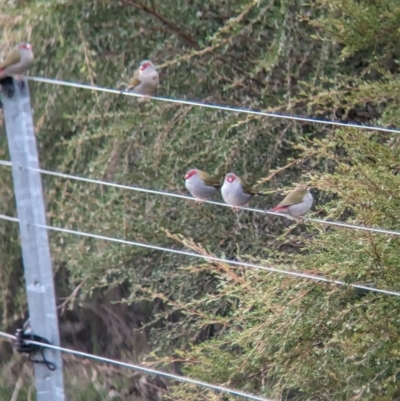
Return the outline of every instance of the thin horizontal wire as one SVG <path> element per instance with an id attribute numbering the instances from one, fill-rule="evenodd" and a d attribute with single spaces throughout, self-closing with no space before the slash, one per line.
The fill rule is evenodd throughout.
<path id="1" fill-rule="evenodd" d="M 14 217 L 9 216 L 1 214 L 0 215 L 0 219 L 3 220 L 14 222 L 19 222 L 19 219 Z"/>
<path id="2" fill-rule="evenodd" d="M 125 185 L 87 178 L 41 169 L 30 168 L 30 169 L 41 173 L 58 177 L 107 186 L 140 192 L 184 199 L 195 201 L 196 199 L 192 197 L 173 193 Z M 357 225 L 341 222 L 337 222 L 317 219 L 309 218 L 304 218 L 305 221 L 313 222 L 321 224 L 371 232 L 400 236 L 400 232 L 381 228 L 375 228 Z M 259 213 L 280 216 L 287 218 L 285 214 L 273 212 L 268 210 L 263 210 L 245 207 L 238 207 L 238 209 Z M 226 207 L 231 207 L 227 204 L 218 202 L 205 200 L 204 203 Z M 11 162 L 0 160 L 0 165 L 11 166 Z"/>
<path id="3" fill-rule="evenodd" d="M 23 340 L 27 343 L 32 344 L 70 354 L 98 361 L 144 372 L 150 374 L 155 374 L 179 381 L 227 393 L 237 396 L 239 396 L 256 401 L 271 401 L 271 400 L 236 390 L 220 386 L 215 385 L 205 382 L 177 375 L 148 368 L 138 365 L 131 364 L 95 355 L 49 344 L 28 340 Z M 0 331 L 0 336 L 6 337 L 11 339 L 15 339 L 15 336 Z"/>
<path id="4" fill-rule="evenodd" d="M 196 106 L 218 110 L 249 114 L 298 121 L 346 127 L 394 133 L 400 133 L 400 130 L 376 126 L 368 126 L 329 120 L 323 120 L 310 117 L 306 117 L 287 115 L 260 111 L 248 109 L 233 107 L 212 104 L 186 100 L 151 96 L 148 97 L 151 99 L 166 102 L 187 105 Z M 26 76 L 28 80 L 39 82 L 71 87 L 121 95 L 139 97 L 143 97 L 142 95 L 130 92 L 78 83 L 40 77 Z"/>
<path id="5" fill-rule="evenodd" d="M 0 331 L 0 336 L 5 337 L 12 340 L 15 340 L 16 338 L 15 336 L 7 333 L 3 332 Z"/>
<path id="6" fill-rule="evenodd" d="M 249 263 L 230 260 L 211 256 L 203 255 L 185 251 L 178 250 L 147 244 L 137 242 L 118 239 L 110 237 L 104 236 L 56 227 L 44 225 L 36 225 L 39 227 L 55 231 L 94 238 L 124 244 L 166 252 L 178 254 L 186 256 L 199 258 L 210 261 L 219 262 L 261 270 L 302 278 L 310 279 L 323 282 L 344 286 L 349 286 L 354 288 L 368 290 L 382 293 L 390 295 L 400 296 L 399 292 L 392 291 L 365 286 L 357 284 L 348 284 L 340 281 L 328 279 L 324 277 L 315 276 L 303 273 L 292 272 L 274 268 L 272 267 L 261 266 Z"/>
<path id="7" fill-rule="evenodd" d="M 0 160 L 0 165 L 8 166 L 11 167 L 12 165 L 12 163 L 10 161 Z"/>
<path id="8" fill-rule="evenodd" d="M 165 252 L 177 254 L 185 256 L 198 258 L 214 262 L 226 263 L 232 265 L 266 271 L 301 278 L 343 286 L 347 286 L 358 289 L 381 293 L 389 295 L 400 296 L 400 292 L 365 286 L 360 284 L 348 283 L 336 280 L 332 280 L 321 276 L 317 276 L 308 274 L 284 270 L 271 267 L 257 265 L 246 262 L 235 261 L 212 256 L 197 254 L 191 252 L 162 247 L 154 245 L 131 241 L 95 234 L 89 233 L 57 227 L 38 224 L 35 226 L 49 230 L 86 237 L 113 242 L 121 244 L 128 245 Z M 18 219 L 3 215 L 0 214 L 0 219 L 2 219 L 19 222 Z"/>

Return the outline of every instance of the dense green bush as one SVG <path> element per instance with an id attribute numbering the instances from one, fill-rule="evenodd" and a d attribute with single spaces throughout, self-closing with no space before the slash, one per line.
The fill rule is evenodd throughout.
<path id="1" fill-rule="evenodd" d="M 389 400 L 398 399 L 398 297 L 335 286 L 144 249 L 66 235 L 50 234 L 60 313 L 62 344 L 119 359 L 151 363 L 189 376 L 278 399 L 309 400 Z M 114 88 L 127 79 L 142 58 L 150 58 L 159 66 L 161 81 L 159 96 L 200 100 L 290 114 L 310 115 L 364 124 L 400 127 L 398 64 L 398 50 L 400 5 L 394 0 L 321 0 L 312 4 L 299 0 L 263 1 L 154 2 L 150 1 L 0 1 L 4 52 L 16 41 L 28 38 L 34 45 L 36 62 L 29 74 Z M 316 203 L 313 210 L 318 218 L 350 221 L 363 225 L 399 230 L 397 211 L 400 202 L 398 135 L 225 112 L 156 101 L 139 103 L 136 99 L 52 85 L 29 82 L 42 168 L 148 188 L 184 193 L 183 177 L 187 169 L 196 167 L 221 176 L 230 171 L 236 172 L 270 195 L 253 199 L 251 206 L 267 209 L 282 198 L 282 191 L 302 181 L 311 184 Z M 399 291 L 397 276 L 399 242 L 398 237 L 308 223 L 296 226 L 282 218 L 244 212 L 236 216 L 231 210 L 187 201 L 43 176 L 50 224 L 177 249 L 183 249 L 292 270 Z M 27 315 L 17 227 L 12 223 L 0 222 L 0 313 L 3 330 L 13 330 Z M 66 359 L 66 381 L 70 401 L 86 396 L 108 400 L 113 389 L 124 399 L 136 399 L 132 384 L 137 376 L 89 363 L 78 368 L 96 378 L 94 386 L 87 387 L 84 374 L 76 376 L 77 360 Z M 19 377 L 15 367 L 22 362 L 6 346 L 1 379 L 4 397 L 9 398 Z M 172 385 L 166 397 L 176 400 L 218 399 L 216 395 L 199 388 Z M 0 168 L 1 213 L 15 214 L 10 170 Z M 34 392 L 27 364 L 21 378 L 20 400 Z M 5 135 L 0 135 L 1 159 L 8 157 Z"/>

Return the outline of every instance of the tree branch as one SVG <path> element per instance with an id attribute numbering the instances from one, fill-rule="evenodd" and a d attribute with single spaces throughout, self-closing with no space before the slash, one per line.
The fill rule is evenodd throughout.
<path id="1" fill-rule="evenodd" d="M 172 23 L 170 22 L 156 11 L 153 4 L 152 9 L 143 4 L 137 3 L 135 1 L 125 0 L 121 0 L 121 3 L 135 8 L 143 11 L 151 15 L 157 19 L 172 32 L 192 47 L 195 48 L 199 48 L 197 41 L 189 35 L 182 31 Z"/>

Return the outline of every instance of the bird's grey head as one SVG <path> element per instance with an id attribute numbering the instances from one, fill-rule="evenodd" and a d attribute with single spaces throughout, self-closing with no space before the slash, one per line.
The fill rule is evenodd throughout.
<path id="1" fill-rule="evenodd" d="M 149 60 L 143 60 L 142 62 L 141 60 L 140 66 L 139 68 L 141 72 L 142 72 L 149 68 L 152 69 L 154 69 L 155 68 L 153 63 Z"/>
<path id="2" fill-rule="evenodd" d="M 32 45 L 26 42 L 22 42 L 18 44 L 18 48 L 21 50 L 25 50 L 30 51 L 32 50 Z"/>
<path id="3" fill-rule="evenodd" d="M 198 173 L 198 170 L 196 169 L 193 169 L 189 170 L 186 174 L 184 178 L 185 180 L 190 179 L 190 178 Z"/>
<path id="4" fill-rule="evenodd" d="M 237 177 L 236 176 L 234 173 L 228 173 L 225 177 L 225 181 L 226 181 L 231 184 L 234 183 Z"/>

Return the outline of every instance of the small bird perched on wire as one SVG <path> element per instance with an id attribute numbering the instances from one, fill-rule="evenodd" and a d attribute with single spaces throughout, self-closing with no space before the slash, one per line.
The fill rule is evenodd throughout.
<path id="1" fill-rule="evenodd" d="M 225 177 L 223 184 L 221 188 L 221 193 L 223 200 L 235 210 L 240 206 L 244 206 L 246 204 L 256 195 L 266 195 L 255 190 L 242 179 L 233 173 L 228 173 Z"/>
<path id="2" fill-rule="evenodd" d="M 10 76 L 14 76 L 18 80 L 22 79 L 22 74 L 27 71 L 28 68 L 32 66 L 34 59 L 32 48 L 30 44 L 25 42 L 21 42 L 10 52 L 0 64 L 0 79 Z"/>
<path id="3" fill-rule="evenodd" d="M 214 196 L 221 187 L 221 183 L 219 179 L 212 176 L 205 172 L 198 169 L 190 169 L 186 174 L 184 178 L 185 180 L 185 187 L 196 200 L 196 201 L 200 202 Z"/>
<path id="4" fill-rule="evenodd" d="M 135 71 L 133 76 L 129 82 L 126 89 L 127 91 L 131 91 L 134 93 L 140 94 L 147 98 L 153 94 L 159 84 L 159 75 L 155 68 L 154 64 L 148 60 L 143 60 L 140 64 L 139 68 Z"/>
<path id="5" fill-rule="evenodd" d="M 285 214 L 287 218 L 300 222 L 304 219 L 305 214 L 311 209 L 313 202 L 313 197 L 309 191 L 307 185 L 300 185 L 292 191 L 275 207 L 269 211 Z"/>

